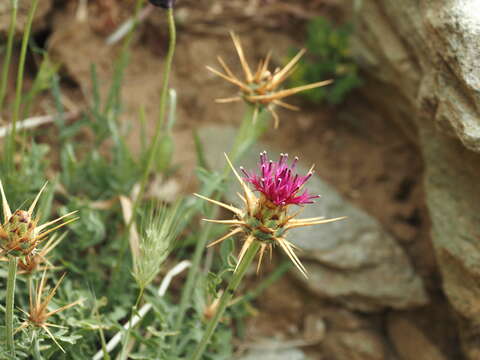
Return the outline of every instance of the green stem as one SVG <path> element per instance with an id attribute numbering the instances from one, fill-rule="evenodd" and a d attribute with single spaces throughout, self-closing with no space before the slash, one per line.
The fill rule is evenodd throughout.
<path id="1" fill-rule="evenodd" d="M 19 61 L 18 74 L 17 72 L 16 91 L 12 119 L 12 128 L 8 138 L 8 145 L 7 162 L 12 170 L 13 168 L 13 157 L 15 150 L 15 142 L 17 122 L 19 117 L 20 109 L 22 98 L 23 80 L 25 69 L 25 65 L 28 43 L 34 16 L 39 0 L 33 0 L 32 4 L 30 8 L 26 25 L 23 36 Z"/>
<path id="2" fill-rule="evenodd" d="M 2 70 L 2 74 L 0 86 L 0 115 L 2 114 L 3 108 L 6 92 L 10 65 L 13 47 L 13 42 L 15 31 L 16 23 L 18 8 L 18 0 L 11 0 L 12 7 L 11 18 L 8 33 L 6 52 L 5 56 Z"/>
<path id="3" fill-rule="evenodd" d="M 99 326 L 99 332 L 100 338 L 103 354 L 103 359 L 106 360 L 110 360 L 110 357 L 107 350 L 107 346 L 104 333 L 102 326 Z M 100 315 L 98 310 L 98 306 L 99 305 L 95 304 L 95 312 L 94 310 L 95 316 L 99 324 L 101 323 L 100 319 Z"/>
<path id="4" fill-rule="evenodd" d="M 15 359 L 15 348 L 13 332 L 13 319 L 14 301 L 15 287 L 17 268 L 17 258 L 13 256 L 9 255 L 8 258 L 8 276 L 7 280 L 6 301 L 6 313 L 5 317 L 6 321 L 6 340 L 8 351 L 12 358 Z"/>
<path id="5" fill-rule="evenodd" d="M 129 328 L 127 330 L 123 343 L 120 359 L 122 360 L 126 360 L 128 355 L 127 352 L 127 348 L 131 333 L 132 326 L 132 322 L 133 318 L 137 312 L 138 311 L 138 307 L 143 297 L 144 292 L 144 288 L 142 287 L 139 292 L 137 299 L 134 306 L 133 307 L 131 312 Z"/>
<path id="6" fill-rule="evenodd" d="M 200 262 L 203 255 L 204 250 L 209 239 L 212 227 L 210 223 L 204 224 L 204 228 L 200 235 L 195 248 L 193 257 L 191 261 L 192 264 L 188 273 L 184 288 L 182 292 L 178 312 L 174 326 L 174 331 L 179 331 L 184 319 L 186 312 L 191 300 L 191 296 L 195 287 L 199 273 Z M 177 337 L 174 337 L 172 347 L 173 354 L 175 354 L 178 340 Z M 214 208 L 213 207 L 209 207 L 204 217 L 210 218 Z M 191 270 L 195 268 L 195 271 Z"/>
<path id="7" fill-rule="evenodd" d="M 214 316 L 209 322 L 201 341 L 197 346 L 190 360 L 200 360 L 218 324 L 230 302 L 234 294 L 245 274 L 260 248 L 260 244 L 258 241 L 254 241 L 245 254 L 237 269 L 234 273 L 226 289 L 220 299 L 218 307 Z"/>
<path id="8" fill-rule="evenodd" d="M 176 44 L 176 34 L 175 21 L 173 13 L 173 8 L 167 9 L 167 13 L 169 32 L 169 46 L 165 62 L 165 66 L 163 75 L 159 111 L 159 117 L 155 126 L 154 135 L 149 151 L 146 167 L 142 179 L 139 193 L 134 203 L 132 212 L 133 214 L 128 224 L 127 234 L 134 220 L 134 215 L 144 194 L 147 183 L 152 171 L 154 160 L 160 137 L 161 132 L 165 118 L 166 109 L 168 97 L 169 81 Z"/>
<path id="9" fill-rule="evenodd" d="M 134 222 L 136 212 L 145 192 L 146 186 L 152 171 L 153 165 L 162 127 L 164 121 L 168 96 L 169 81 L 176 44 L 176 34 L 175 21 L 172 7 L 167 12 L 169 31 L 169 45 L 164 68 L 159 111 L 159 117 L 154 132 L 154 136 L 149 151 L 147 162 L 140 185 L 140 189 L 132 207 L 132 216 L 127 224 L 126 233 L 127 241 L 125 241 L 118 257 L 115 267 L 117 271 L 122 262 L 129 244 L 128 239 L 131 227 Z"/>
<path id="10" fill-rule="evenodd" d="M 244 295 L 235 299 L 231 305 L 244 302 L 248 302 L 253 300 L 261 294 L 264 290 L 268 288 L 274 283 L 282 277 L 292 266 L 292 262 L 288 261 L 285 261 L 279 265 L 275 267 L 275 269 L 266 279 L 261 281 L 259 285 L 254 289 L 248 292 Z"/>
<path id="11" fill-rule="evenodd" d="M 179 331 L 182 324 L 188 307 L 191 301 L 193 291 L 200 273 L 200 263 L 207 243 L 210 238 L 211 230 L 213 225 L 209 223 L 204 224 L 195 247 L 192 263 L 188 273 L 185 285 L 182 291 L 177 318 L 174 324 L 174 330 Z M 234 143 L 230 152 L 229 157 L 233 164 L 241 157 L 246 149 L 262 134 L 265 129 L 265 120 L 261 115 L 253 125 L 253 109 L 249 107 L 237 133 Z M 223 182 L 229 176 L 231 169 L 226 165 L 217 180 L 212 184 L 207 184 L 207 188 L 202 194 L 207 197 L 211 197 L 218 189 Z M 185 224 L 199 209 L 199 207 L 204 203 L 199 201 L 197 206 L 192 207 L 191 210 L 185 213 Z M 214 207 L 209 206 L 203 217 L 209 218 L 213 217 L 214 211 Z M 176 355 L 178 338 L 174 336 L 172 346 L 172 353 Z M 217 200 L 222 196 L 221 192 L 212 197 Z"/>
<path id="12" fill-rule="evenodd" d="M 38 336 L 36 332 L 34 332 L 34 341 L 33 356 L 34 360 L 43 360 L 40 349 L 40 342 Z"/>

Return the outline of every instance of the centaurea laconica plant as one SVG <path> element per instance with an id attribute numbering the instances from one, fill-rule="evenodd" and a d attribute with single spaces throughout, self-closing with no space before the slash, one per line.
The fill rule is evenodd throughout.
<path id="1" fill-rule="evenodd" d="M 343 217 L 327 219 L 320 217 L 301 219 L 296 218 L 299 212 L 289 213 L 288 208 L 293 205 L 299 206 L 312 203 L 319 195 L 312 195 L 303 187 L 313 174 L 313 166 L 304 177 L 295 173 L 297 158 L 289 166 L 288 161 L 288 155 L 282 154 L 279 161 L 275 162 L 268 159 L 266 151 L 260 154 L 259 172 L 252 172 L 242 169 L 245 176 L 243 179 L 233 166 L 226 155 L 226 159 L 242 188 L 243 194 L 239 195 L 244 205 L 242 209 L 196 194 L 198 197 L 220 206 L 234 213 L 234 219 L 220 220 L 204 219 L 209 222 L 230 225 L 233 229 L 219 239 L 209 244 L 211 246 L 219 243 L 235 235 L 242 235 L 243 241 L 235 271 L 225 291 L 220 298 L 216 314 L 211 319 L 201 341 L 198 345 L 192 358 L 194 360 L 200 359 L 219 321 L 252 261 L 259 253 L 258 273 L 265 251 L 272 252 L 274 246 L 280 246 L 300 272 L 307 278 L 307 271 L 294 251 L 295 245 L 285 238 L 286 232 L 291 229 L 327 223 L 343 219 Z M 255 190 L 261 194 L 256 196 L 247 184 L 253 185 Z"/>

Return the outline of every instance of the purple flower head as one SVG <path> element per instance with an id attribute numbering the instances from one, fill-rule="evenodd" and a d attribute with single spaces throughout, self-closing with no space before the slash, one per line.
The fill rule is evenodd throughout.
<path id="1" fill-rule="evenodd" d="M 245 176 L 244 180 L 253 185 L 257 191 L 261 192 L 268 200 L 278 206 L 284 206 L 292 204 L 299 205 L 313 203 L 312 200 L 319 197 L 318 195 L 310 195 L 307 190 L 302 190 L 303 185 L 308 181 L 313 174 L 312 169 L 304 176 L 300 176 L 294 172 L 298 159 L 296 156 L 291 165 L 288 165 L 288 154 L 281 154 L 279 161 L 275 162 L 268 159 L 266 151 L 260 153 L 259 169 L 260 173 L 250 173 L 242 168 L 241 169 Z"/>

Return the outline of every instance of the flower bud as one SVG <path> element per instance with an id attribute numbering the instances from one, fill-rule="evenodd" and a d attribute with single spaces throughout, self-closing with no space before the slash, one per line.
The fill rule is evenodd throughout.
<path id="1" fill-rule="evenodd" d="M 35 240 L 35 224 L 28 212 L 23 210 L 16 210 L 7 223 L 3 226 L 4 236 L 2 236 L 2 248 L 6 249 L 11 255 L 17 256 L 29 254 L 36 243 Z"/>

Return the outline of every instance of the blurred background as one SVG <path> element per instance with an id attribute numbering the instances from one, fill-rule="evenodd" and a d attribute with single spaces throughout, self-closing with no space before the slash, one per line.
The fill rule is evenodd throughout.
<path id="1" fill-rule="evenodd" d="M 249 63 L 255 64 L 271 50 L 273 66 L 282 66 L 303 47 L 308 50 L 287 86 L 291 87 L 333 78 L 334 84 L 289 98 L 301 111 L 279 110 L 280 127 L 268 132 L 252 152 L 251 164 L 262 149 L 299 156 L 303 167 L 315 163 L 316 175 L 312 188 L 323 196 L 315 204 L 320 215 L 349 217 L 345 224 L 299 232 L 297 243 L 306 250 L 300 254 L 310 273 L 309 281 L 292 272 L 280 278 L 256 299 L 253 314 L 246 323 L 245 338 L 236 345 L 247 350 L 246 359 L 405 360 L 480 359 L 480 247 L 479 243 L 480 101 L 480 22 L 478 1 L 354 0 L 245 0 L 211 1 L 177 0 L 175 15 L 178 33 L 171 85 L 178 92 L 178 109 L 173 132 L 175 147 L 173 163 L 181 169 L 167 179 L 159 179 L 158 196 L 168 200 L 197 189 L 194 171 L 196 164 L 194 133 L 204 142 L 207 161 L 219 157 L 233 137 L 232 129 L 240 123 L 244 109 L 242 103 L 218 104 L 214 99 L 235 95 L 236 89 L 204 68 L 208 65 L 218 68 L 217 56 L 221 56 L 238 75 L 242 72 L 228 31 L 234 30 L 240 37 Z M 33 25 L 33 44 L 28 54 L 26 86 L 30 88 L 41 68 L 47 78 L 58 75 L 62 107 L 73 124 L 86 107 L 92 94 L 91 65 L 96 64 L 100 95 L 106 96 L 122 43 L 115 35 L 135 11 L 132 0 L 41 0 Z M 123 79 L 121 119 L 130 132 L 128 147 L 138 152 L 143 138 L 150 135 L 158 115 L 162 70 L 168 42 L 165 12 L 148 6 L 132 39 L 132 49 Z M 40 87 L 31 114 L 55 114 L 59 106 L 51 95 Z M 0 36 L 6 36 L 11 12 L 6 0 L 0 4 Z M 19 41 L 28 9 L 27 2 L 21 2 L 17 33 Z M 140 107 L 145 115 L 148 132 L 142 133 L 138 120 Z M 56 133 L 46 124 L 40 136 L 51 139 Z M 15 82 L 11 76 L 6 98 L 13 98 Z"/>

